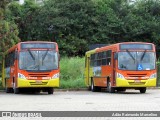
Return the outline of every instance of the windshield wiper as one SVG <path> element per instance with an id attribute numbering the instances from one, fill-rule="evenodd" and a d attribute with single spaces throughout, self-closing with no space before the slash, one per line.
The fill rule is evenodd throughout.
<path id="1" fill-rule="evenodd" d="M 135 59 L 132 55 L 128 49 L 126 49 L 127 52 L 134 61 L 135 61 Z"/>
<path id="2" fill-rule="evenodd" d="M 49 50 L 47 48 L 47 50 L 43 57 L 42 58 L 42 65 L 45 58 L 46 57 Z"/>
<path id="3" fill-rule="evenodd" d="M 29 53 L 31 56 L 34 61 L 35 59 L 35 58 L 30 50 L 31 49 L 28 49 Z"/>
<path id="4" fill-rule="evenodd" d="M 142 61 L 146 53 L 146 50 L 145 50 L 141 58 L 141 62 Z"/>

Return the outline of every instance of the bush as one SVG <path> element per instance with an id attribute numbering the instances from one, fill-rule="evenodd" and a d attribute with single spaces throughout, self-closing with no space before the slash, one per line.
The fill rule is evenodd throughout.
<path id="1" fill-rule="evenodd" d="M 76 57 L 69 58 L 67 57 L 63 57 L 60 62 L 60 88 L 83 88 L 85 87 L 84 78 L 84 58 Z"/>

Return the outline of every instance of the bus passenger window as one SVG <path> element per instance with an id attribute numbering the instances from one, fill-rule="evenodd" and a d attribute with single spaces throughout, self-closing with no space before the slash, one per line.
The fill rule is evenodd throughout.
<path id="1" fill-rule="evenodd" d="M 111 65 L 111 50 L 108 50 L 107 53 L 106 57 L 107 55 L 107 65 Z"/>

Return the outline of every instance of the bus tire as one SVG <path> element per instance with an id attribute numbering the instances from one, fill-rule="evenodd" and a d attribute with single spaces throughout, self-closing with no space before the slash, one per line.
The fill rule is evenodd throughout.
<path id="1" fill-rule="evenodd" d="M 13 89 L 11 88 L 6 87 L 5 90 L 6 93 L 12 93 L 13 91 Z"/>
<path id="2" fill-rule="evenodd" d="M 19 94 L 19 88 L 16 88 L 15 83 L 14 84 L 13 88 L 14 94 Z"/>
<path id="3" fill-rule="evenodd" d="M 117 88 L 117 92 L 125 92 L 126 90 L 126 88 Z"/>
<path id="4" fill-rule="evenodd" d="M 54 90 L 53 88 L 48 88 L 48 94 L 53 94 Z"/>
<path id="5" fill-rule="evenodd" d="M 110 94 L 111 93 L 115 93 L 115 88 L 113 87 L 111 87 L 111 83 L 112 82 L 108 81 L 107 88 Z"/>
<path id="6" fill-rule="evenodd" d="M 91 91 L 93 92 L 97 92 L 101 91 L 101 88 L 99 87 L 94 86 L 94 82 L 95 81 L 91 80 Z"/>
<path id="7" fill-rule="evenodd" d="M 145 93 L 146 91 L 146 87 L 142 87 L 144 88 L 140 88 L 140 93 Z"/>
<path id="8" fill-rule="evenodd" d="M 93 80 L 91 80 L 91 91 L 94 92 L 96 91 L 95 88 Z"/>
<path id="9" fill-rule="evenodd" d="M 14 94 L 19 94 L 19 88 L 15 88 L 14 90 Z"/>
<path id="10" fill-rule="evenodd" d="M 5 92 L 8 93 L 12 93 L 12 88 L 8 88 L 5 80 Z"/>

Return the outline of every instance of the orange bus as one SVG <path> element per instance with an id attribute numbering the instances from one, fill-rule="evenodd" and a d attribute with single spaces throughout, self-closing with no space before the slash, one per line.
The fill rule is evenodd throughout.
<path id="1" fill-rule="evenodd" d="M 21 42 L 9 49 L 6 53 L 3 60 L 2 71 L 2 80 L 3 86 L 5 89 L 7 93 L 12 92 L 16 94 L 18 94 L 22 89 L 29 90 L 36 92 L 45 91 L 43 92 L 48 92 L 48 94 L 53 94 L 54 90 L 55 87 L 59 87 L 59 54 L 58 47 L 57 43 L 53 42 L 33 41 L 29 41 L 27 42 Z"/>
<path id="2" fill-rule="evenodd" d="M 114 93 L 116 91 L 125 91 L 125 90 L 130 88 L 138 90 L 140 90 L 140 93 L 145 93 L 146 91 L 146 87 L 152 87 L 156 86 L 156 79 L 157 75 L 156 64 L 156 58 L 155 45 L 151 43 L 137 42 L 122 42 L 124 43 L 119 43 L 94 49 L 87 52 L 86 51 L 85 58 L 85 82 L 91 91 L 100 91 L 102 87 L 103 88 L 107 88 L 107 89 L 110 93 Z"/>

